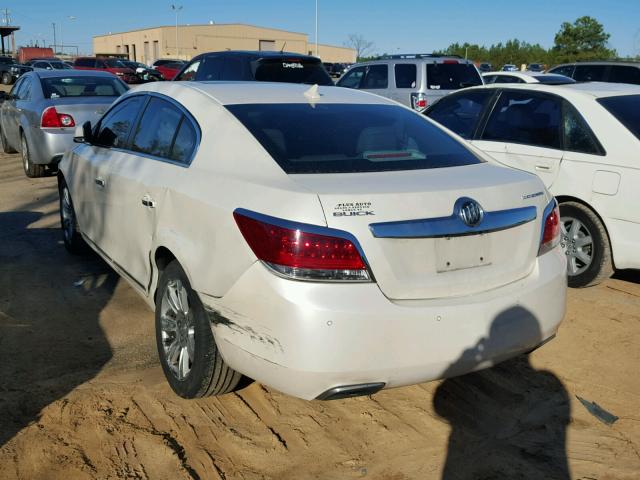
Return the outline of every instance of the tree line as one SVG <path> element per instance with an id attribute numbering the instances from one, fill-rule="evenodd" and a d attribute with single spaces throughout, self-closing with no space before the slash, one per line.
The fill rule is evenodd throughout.
<path id="1" fill-rule="evenodd" d="M 555 36 L 553 47 L 546 49 L 538 43 L 531 44 L 525 41 L 514 39 L 487 46 L 470 43 L 453 43 L 445 49 L 433 53 L 445 55 L 456 55 L 479 62 L 491 63 L 495 69 L 501 68 L 504 64 L 514 64 L 518 66 L 523 64 L 540 63 L 549 66 L 567 62 L 595 60 L 609 60 L 618 58 L 616 50 L 610 48 L 608 41 L 611 35 L 605 31 L 604 26 L 593 17 L 585 16 L 579 18 L 572 23 L 564 22 Z M 371 60 L 385 55 L 370 55 L 374 47 L 373 43 L 366 40 L 360 35 L 355 34 L 350 36 L 346 44 L 357 50 L 359 61 Z"/>

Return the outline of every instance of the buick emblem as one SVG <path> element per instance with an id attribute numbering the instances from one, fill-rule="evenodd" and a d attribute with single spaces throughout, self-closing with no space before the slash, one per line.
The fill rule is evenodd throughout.
<path id="1" fill-rule="evenodd" d="M 484 212 L 482 208 L 479 203 L 470 199 L 466 199 L 460 206 L 458 214 L 463 223 L 470 227 L 474 227 L 481 223 L 484 216 Z"/>

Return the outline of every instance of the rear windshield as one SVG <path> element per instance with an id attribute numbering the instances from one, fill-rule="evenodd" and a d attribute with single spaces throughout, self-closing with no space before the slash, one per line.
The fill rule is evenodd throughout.
<path id="1" fill-rule="evenodd" d="M 627 95 L 623 96 L 619 96 L 602 98 L 596 100 L 602 105 L 624 125 L 630 131 L 638 138 L 640 139 L 640 95 Z"/>
<path id="2" fill-rule="evenodd" d="M 462 145 L 423 117 L 399 106 L 389 105 L 343 104 L 250 104 L 228 105 L 227 109 L 236 116 L 270 154 L 286 173 L 301 174 L 372 172 L 439 168 L 476 164 L 482 162 Z"/>
<path id="3" fill-rule="evenodd" d="M 297 83 L 327 85 L 333 85 L 331 78 L 322 64 L 319 60 L 314 60 L 298 58 L 274 58 L 272 59 L 261 59 L 252 63 L 252 68 L 254 77 L 256 81 L 278 82 Z"/>
<path id="4" fill-rule="evenodd" d="M 116 78 L 80 76 L 76 77 L 59 77 L 41 78 L 41 82 L 43 93 L 45 98 L 77 97 L 94 97 L 111 96 L 116 97 L 121 95 L 129 89 L 123 82 Z"/>
<path id="5" fill-rule="evenodd" d="M 539 83 L 545 84 L 556 85 L 576 83 L 576 81 L 571 78 L 564 75 L 552 74 L 547 74 L 543 75 L 534 76 L 535 79 L 539 81 Z"/>
<path id="6" fill-rule="evenodd" d="M 466 87 L 482 85 L 482 80 L 477 70 L 473 64 L 445 63 L 427 63 L 427 88 L 437 90 L 455 90 Z"/>

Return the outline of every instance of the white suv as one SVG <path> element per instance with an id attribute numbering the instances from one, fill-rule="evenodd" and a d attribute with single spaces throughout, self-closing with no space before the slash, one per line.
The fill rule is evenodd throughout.
<path id="1" fill-rule="evenodd" d="M 562 244 L 568 257 L 569 285 L 576 287 L 593 285 L 612 275 L 613 269 L 640 268 L 640 188 L 640 158 L 640 86 L 604 83 L 585 83 L 559 86 L 536 84 L 490 85 L 454 94 L 427 111 L 427 115 L 468 140 L 502 164 L 536 173 L 559 201 L 563 232 Z"/>

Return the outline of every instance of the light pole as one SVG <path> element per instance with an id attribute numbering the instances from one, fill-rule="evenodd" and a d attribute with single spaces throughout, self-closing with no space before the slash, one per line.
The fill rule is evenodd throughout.
<path id="1" fill-rule="evenodd" d="M 317 57 L 319 56 L 318 51 L 318 0 L 316 0 L 315 3 L 315 53 Z"/>
<path id="2" fill-rule="evenodd" d="M 59 27 L 60 33 L 60 50 L 64 55 L 64 49 L 63 30 L 64 20 L 60 23 Z M 76 17 L 72 15 L 66 17 L 70 21 L 72 21 L 76 19 Z"/>
<path id="3" fill-rule="evenodd" d="M 175 21 L 176 44 L 176 57 L 180 59 L 179 55 L 178 34 L 178 17 L 179 13 L 183 8 L 183 6 L 178 6 L 173 4 L 172 3 L 171 8 L 175 13 L 176 20 Z"/>

